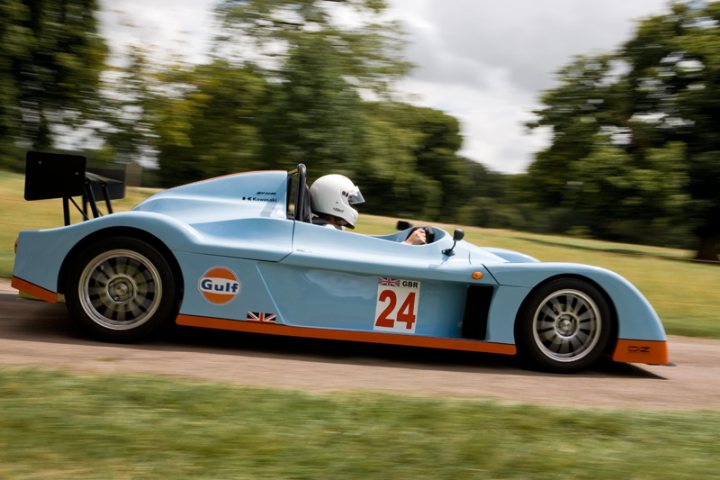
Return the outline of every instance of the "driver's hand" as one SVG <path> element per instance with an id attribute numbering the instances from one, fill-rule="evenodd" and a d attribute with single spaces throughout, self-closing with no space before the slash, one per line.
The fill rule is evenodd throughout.
<path id="1" fill-rule="evenodd" d="M 423 245 L 427 243 L 426 232 L 424 228 L 417 228 L 412 232 L 404 242 L 413 245 Z"/>

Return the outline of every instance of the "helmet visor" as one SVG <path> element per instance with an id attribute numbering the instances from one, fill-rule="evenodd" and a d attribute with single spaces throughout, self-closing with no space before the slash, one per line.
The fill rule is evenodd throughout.
<path id="1" fill-rule="evenodd" d="M 348 192 L 348 204 L 353 205 L 361 204 L 365 202 L 364 198 L 362 194 L 356 185 L 353 189 Z"/>

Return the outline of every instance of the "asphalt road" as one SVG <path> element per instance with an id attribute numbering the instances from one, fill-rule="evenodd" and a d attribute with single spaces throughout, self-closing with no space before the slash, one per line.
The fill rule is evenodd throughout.
<path id="1" fill-rule="evenodd" d="M 604 362 L 595 369 L 572 375 L 545 374 L 521 369 L 513 357 L 340 342 L 310 340 L 175 327 L 157 340 L 137 345 L 119 345 L 96 342 L 83 336 L 76 330 L 63 305 L 53 305 L 18 298 L 5 284 L 0 287 L 0 365 L 34 366 L 85 372 L 114 373 L 146 373 L 249 386 L 296 389 L 319 392 L 372 390 L 416 395 L 490 399 L 508 403 L 525 403 L 558 406 L 654 409 L 720 408 L 720 341 L 674 337 L 670 339 L 670 356 L 675 366 L 641 366 Z"/>

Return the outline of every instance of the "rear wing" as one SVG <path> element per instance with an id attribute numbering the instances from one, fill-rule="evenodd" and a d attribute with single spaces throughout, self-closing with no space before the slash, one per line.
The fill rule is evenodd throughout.
<path id="1" fill-rule="evenodd" d="M 121 169 L 100 169 L 86 170 L 86 158 L 78 155 L 62 154 L 32 151 L 27 153 L 26 160 L 25 187 L 24 198 L 29 201 L 56 198 L 63 198 L 64 225 L 70 225 L 70 202 L 80 212 L 84 220 L 89 220 L 88 207 L 94 218 L 102 216 L 97 204 L 98 197 L 104 200 L 108 214 L 113 213 L 111 200 L 125 198 L 125 171 Z M 77 203 L 73 197 L 81 196 L 81 206 Z"/>

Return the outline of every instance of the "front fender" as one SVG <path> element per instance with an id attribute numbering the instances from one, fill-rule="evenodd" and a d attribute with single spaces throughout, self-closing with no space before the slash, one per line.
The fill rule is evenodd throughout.
<path id="1" fill-rule="evenodd" d="M 652 306 L 638 289 L 626 279 L 614 272 L 600 268 L 581 264 L 559 263 L 526 263 L 522 264 L 505 263 L 485 266 L 501 286 L 524 287 L 530 289 L 534 288 L 541 283 L 554 277 L 571 276 L 586 278 L 604 290 L 611 302 L 617 314 L 618 326 L 618 339 L 655 341 L 660 342 L 666 342 L 666 335 L 659 317 Z"/>

